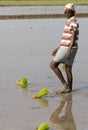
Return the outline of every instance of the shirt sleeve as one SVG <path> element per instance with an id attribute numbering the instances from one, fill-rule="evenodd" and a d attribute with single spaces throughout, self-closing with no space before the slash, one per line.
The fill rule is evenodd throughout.
<path id="1" fill-rule="evenodd" d="M 75 22 L 71 22 L 70 25 L 70 29 L 72 30 L 76 30 L 77 28 L 77 23 Z"/>

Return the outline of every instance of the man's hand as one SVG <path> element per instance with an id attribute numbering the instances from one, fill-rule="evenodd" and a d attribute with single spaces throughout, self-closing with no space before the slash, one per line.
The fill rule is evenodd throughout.
<path id="1" fill-rule="evenodd" d="M 55 56 L 58 50 L 58 48 L 56 49 L 54 49 L 51 54 L 53 55 L 51 56 Z"/>

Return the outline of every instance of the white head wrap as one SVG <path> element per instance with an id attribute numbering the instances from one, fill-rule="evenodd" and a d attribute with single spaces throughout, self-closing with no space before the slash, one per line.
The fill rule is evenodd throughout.
<path id="1" fill-rule="evenodd" d="M 72 3 L 68 3 L 70 4 L 66 4 L 64 8 L 64 11 L 71 11 L 75 12 L 74 4 Z"/>

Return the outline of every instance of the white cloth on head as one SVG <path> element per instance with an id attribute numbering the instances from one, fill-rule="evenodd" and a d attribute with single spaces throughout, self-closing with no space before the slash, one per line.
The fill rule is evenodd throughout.
<path id="1" fill-rule="evenodd" d="M 75 11 L 74 4 L 72 3 L 68 3 L 70 4 L 66 4 L 64 8 L 64 11 L 69 10 Z"/>

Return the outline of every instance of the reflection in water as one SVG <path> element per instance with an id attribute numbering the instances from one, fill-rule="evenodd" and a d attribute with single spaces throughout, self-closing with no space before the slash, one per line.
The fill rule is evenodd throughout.
<path id="1" fill-rule="evenodd" d="M 28 91 L 28 86 L 24 87 L 20 87 L 24 93 L 27 93 Z"/>
<path id="2" fill-rule="evenodd" d="M 26 87 L 24 88 L 21 89 L 25 92 L 28 92 L 28 87 Z"/>
<path id="3" fill-rule="evenodd" d="M 39 102 L 42 107 L 47 107 L 48 105 L 48 100 L 43 98 L 38 99 Z"/>
<path id="4" fill-rule="evenodd" d="M 61 97 L 62 98 L 61 102 L 59 106 L 52 114 L 50 118 L 50 120 L 55 127 L 59 130 L 76 130 L 76 125 L 73 118 L 72 111 L 72 94 L 71 93 L 66 95 L 63 94 Z M 65 109 L 65 111 L 63 115 L 62 115 L 61 111 L 62 113 L 62 109 Z"/>

